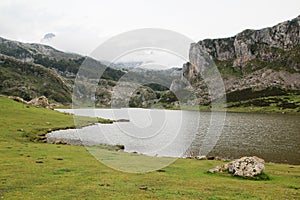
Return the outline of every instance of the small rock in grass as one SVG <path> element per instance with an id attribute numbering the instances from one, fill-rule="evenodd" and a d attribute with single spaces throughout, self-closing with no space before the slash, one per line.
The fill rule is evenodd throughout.
<path id="1" fill-rule="evenodd" d="M 102 183 L 98 185 L 102 187 L 104 186 L 108 186 L 107 187 L 111 186 L 111 185 L 107 183 L 105 184 L 106 183 Z"/>
<path id="2" fill-rule="evenodd" d="M 222 167 L 221 166 L 217 166 L 217 167 L 209 170 L 208 172 L 213 173 L 222 172 Z"/>
<path id="3" fill-rule="evenodd" d="M 63 160 L 63 158 L 58 158 L 60 157 L 56 158 L 53 159 L 57 160 Z"/>
<path id="4" fill-rule="evenodd" d="M 35 163 L 42 164 L 40 163 L 44 163 L 44 162 L 40 160 L 36 160 Z"/>
<path id="5" fill-rule="evenodd" d="M 196 159 L 199 160 L 207 160 L 207 157 L 205 156 L 196 156 Z"/>
<path id="6" fill-rule="evenodd" d="M 143 185 L 138 189 L 143 190 L 147 190 L 149 188 L 147 186 Z"/>
<path id="7" fill-rule="evenodd" d="M 64 144 L 64 145 L 68 143 L 63 139 L 56 139 L 54 142 L 54 144 Z"/>

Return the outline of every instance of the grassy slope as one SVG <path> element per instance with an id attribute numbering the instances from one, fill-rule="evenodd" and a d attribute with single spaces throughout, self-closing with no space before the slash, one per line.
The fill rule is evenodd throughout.
<path id="1" fill-rule="evenodd" d="M 268 113 L 266 112 L 279 113 L 290 113 L 299 114 L 300 112 L 300 95 L 298 94 L 287 94 L 289 95 L 276 96 L 272 96 L 256 98 L 243 101 L 235 102 L 231 102 L 227 104 L 227 111 L 238 112 L 261 112 Z"/>
<path id="2" fill-rule="evenodd" d="M 171 165 L 165 168 L 166 172 L 154 172 L 143 174 L 131 174 L 119 172 L 106 167 L 89 154 L 84 147 L 38 143 L 30 142 L 19 129 L 33 133 L 37 130 L 70 126 L 74 126 L 72 116 L 49 110 L 27 107 L 22 104 L 0 97 L 0 153 L 1 157 L 0 168 L 0 195 L 6 199 L 148 199 L 255 199 L 297 199 L 300 195 L 300 166 L 296 166 L 266 163 L 266 172 L 272 180 L 266 181 L 254 181 L 219 175 L 206 174 L 206 171 L 223 162 L 221 161 L 201 161 L 186 159 L 179 159 Z M 147 185 L 149 189 L 145 191 L 138 189 L 142 185 Z M 99 186 L 102 184 L 110 184 L 110 186 Z M 56 159 L 61 157 L 63 160 Z M 41 161 L 44 163 L 35 163 Z"/>

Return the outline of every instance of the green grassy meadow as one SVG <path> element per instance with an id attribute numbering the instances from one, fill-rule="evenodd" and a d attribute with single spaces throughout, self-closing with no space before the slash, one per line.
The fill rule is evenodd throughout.
<path id="1" fill-rule="evenodd" d="M 82 146 L 59 145 L 37 142 L 49 129 L 53 130 L 70 127 L 74 127 L 73 116 L 46 109 L 31 107 L 24 104 L 18 103 L 4 97 L 0 97 L 0 199 L 129 199 L 248 199 L 300 199 L 300 166 L 280 164 L 267 163 L 265 173 L 269 176 L 270 180 L 259 181 L 243 179 L 222 174 L 208 174 L 206 171 L 225 162 L 220 161 L 185 159 L 178 159 L 172 164 L 164 168 L 164 172 L 135 173 L 135 174 L 122 172 L 111 169 L 98 161 Z M 82 126 L 94 121 L 88 118 L 82 118 Z M 121 153 L 129 158 L 136 155 L 127 153 Z M 143 186 L 147 186 L 145 190 L 139 189 Z M 112 151 L 110 148 L 103 151 Z"/>

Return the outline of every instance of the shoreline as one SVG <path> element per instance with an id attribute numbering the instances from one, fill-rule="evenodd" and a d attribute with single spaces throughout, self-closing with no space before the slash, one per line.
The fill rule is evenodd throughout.
<path id="1" fill-rule="evenodd" d="M 93 143 L 95 144 L 88 143 L 84 144 L 85 142 L 78 139 L 53 137 L 49 138 L 47 138 L 47 144 L 58 145 L 59 145 L 82 146 L 87 148 L 92 147 L 100 147 L 100 149 L 107 149 L 107 147 L 110 147 L 110 149 L 114 149 L 117 152 L 124 152 L 130 154 L 136 154 L 144 156 L 154 157 L 169 158 L 185 159 L 198 160 L 213 160 L 218 161 L 229 162 L 233 160 L 238 159 L 245 156 L 256 156 L 254 155 L 244 155 L 237 157 L 230 158 L 217 155 L 209 155 L 187 156 L 176 157 L 164 156 L 153 156 L 145 154 L 140 152 L 134 151 L 126 151 L 126 146 L 122 144 L 113 144 Z M 296 164 L 288 162 L 282 162 L 266 161 L 266 163 L 275 164 L 286 164 L 296 166 L 300 166 L 300 164 Z M 61 129 L 64 130 L 69 130 L 67 129 Z M 80 127 L 83 128 L 85 127 Z"/>
<path id="2" fill-rule="evenodd" d="M 65 109 L 129 109 L 133 108 L 140 109 L 146 109 L 173 110 L 191 111 L 208 112 L 217 112 L 236 113 L 244 113 L 263 114 L 285 114 L 296 115 L 300 115 L 299 111 L 289 109 L 285 110 L 271 110 L 275 108 L 269 107 L 248 107 L 228 108 L 216 109 L 212 110 L 208 107 L 202 107 L 198 108 L 190 107 L 177 108 L 179 107 L 165 108 L 150 108 L 130 107 L 119 108 L 103 107 L 87 107 L 73 108 L 70 106 L 65 106 L 61 107 L 55 107 L 54 110 Z"/>
<path id="3" fill-rule="evenodd" d="M 88 142 L 87 140 L 86 145 L 84 145 L 85 141 L 81 141 L 80 139 L 75 139 L 64 137 L 65 138 L 57 137 L 52 139 L 51 139 L 50 143 L 56 143 L 60 143 L 78 146 L 87 146 L 98 145 L 99 143 Z M 280 161 L 270 159 L 269 163 L 270 162 L 272 163 L 285 164 L 300 165 L 300 164 L 299 164 L 293 160 L 287 161 L 283 160 L 283 161 L 278 160 Z M 218 158 L 215 160 L 230 160 L 239 158 L 238 156 L 234 157 L 221 156 L 218 154 L 213 155 L 208 157 L 214 157 Z M 181 157 L 176 157 L 179 158 L 196 159 L 200 156 L 179 156 Z M 252 114 L 256 114 L 269 115 L 266 113 L 249 113 L 249 112 L 245 114 L 247 114 L 251 115 Z M 128 153 L 136 153 L 144 155 L 147 155 L 140 152 L 129 152 L 125 151 Z M 245 154 L 240 156 L 252 156 L 252 154 L 248 155 Z M 147 108 L 132 108 L 135 109 L 149 109 Z M 273 113 L 277 115 L 283 115 L 280 113 Z M 118 122 L 118 120 L 110 120 L 113 122 Z M 109 145 L 113 146 L 115 145 L 107 144 L 103 144 L 105 145 Z M 299 116 L 297 115 L 293 115 L 292 113 L 292 116 Z M 291 114 L 289 113 L 285 114 L 287 115 Z M 55 140 L 59 140 L 56 142 L 55 141 Z M 93 125 L 95 124 L 91 124 L 89 125 Z M 93 108 L 88 108 L 91 109 Z M 108 108 L 103 108 L 106 109 Z M 79 127 L 82 128 L 84 127 Z"/>

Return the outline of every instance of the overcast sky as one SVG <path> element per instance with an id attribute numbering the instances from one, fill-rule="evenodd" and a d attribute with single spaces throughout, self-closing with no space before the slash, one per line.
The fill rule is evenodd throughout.
<path id="1" fill-rule="evenodd" d="M 258 29 L 274 25 L 280 22 L 294 18 L 300 14 L 300 0 L 87 0 L 83 1 L 79 0 L 64 1 L 60 0 L 0 0 L 0 36 L 5 38 L 27 42 L 35 42 L 40 43 L 45 34 L 49 33 L 53 33 L 57 36 L 49 41 L 42 41 L 60 49 L 66 51 L 75 52 L 87 55 L 103 41 L 117 34 L 139 28 L 158 28 L 169 29 L 183 34 L 196 41 L 208 38 L 219 38 L 232 36 L 245 29 Z"/>

